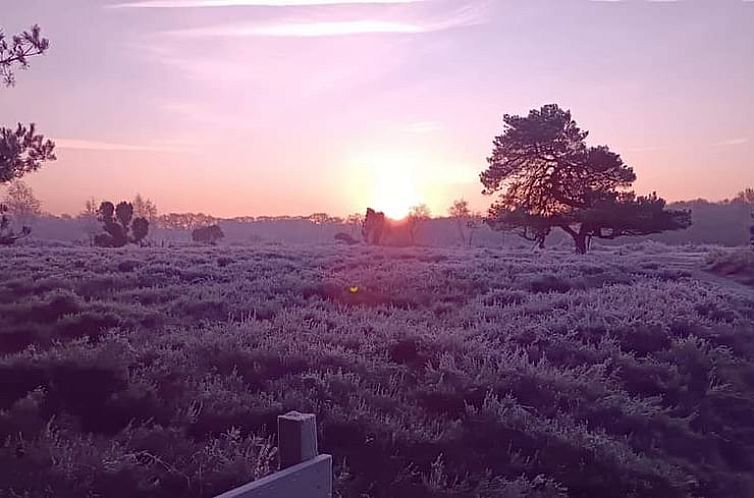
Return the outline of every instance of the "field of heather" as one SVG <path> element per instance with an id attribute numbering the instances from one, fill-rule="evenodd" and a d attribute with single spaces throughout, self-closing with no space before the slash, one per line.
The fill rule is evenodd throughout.
<path id="1" fill-rule="evenodd" d="M 275 416 L 292 409 L 317 413 L 321 450 L 334 455 L 337 496 L 352 498 L 746 497 L 754 495 L 754 289 L 705 270 L 707 250 L 646 244 L 598 250 L 582 258 L 560 250 L 447 249 L 261 245 L 253 247 L 103 249 L 23 246 L 3 249 L 0 282 L 0 497 L 209 497 L 267 473 L 275 467 Z"/>

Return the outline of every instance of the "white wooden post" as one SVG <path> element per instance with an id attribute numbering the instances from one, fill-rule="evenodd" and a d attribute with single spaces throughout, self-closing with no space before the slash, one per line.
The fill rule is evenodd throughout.
<path id="1" fill-rule="evenodd" d="M 318 455 L 317 446 L 316 419 L 314 414 L 304 414 L 294 411 L 278 417 L 278 451 L 280 462 L 280 470 L 273 474 L 217 496 L 216 498 L 332 498 L 332 457 L 328 455 Z"/>
<path id="2" fill-rule="evenodd" d="M 314 414 L 305 414 L 294 411 L 278 417 L 278 448 L 280 471 L 287 468 L 318 456 L 316 419 Z"/>

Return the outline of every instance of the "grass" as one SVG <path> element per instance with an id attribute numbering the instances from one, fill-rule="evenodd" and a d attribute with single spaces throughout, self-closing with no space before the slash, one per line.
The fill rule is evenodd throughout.
<path id="1" fill-rule="evenodd" d="M 556 251 L 401 249 L 324 246 L 276 246 L 158 249 L 11 248 L 2 252 L 4 271 L 0 277 L 0 496 L 209 497 L 274 470 L 275 416 L 292 409 L 317 413 L 321 448 L 335 457 L 337 494 L 344 497 L 719 497 L 754 496 L 754 296 L 736 293 L 667 264 L 667 260 L 703 261 L 704 253 L 688 248 L 677 254 L 659 244 L 607 248 L 582 258 Z"/>
<path id="2" fill-rule="evenodd" d="M 754 251 L 750 248 L 739 248 L 737 249 L 719 249 L 710 253 L 706 259 L 708 270 L 719 275 L 729 277 L 746 285 L 754 286 Z"/>

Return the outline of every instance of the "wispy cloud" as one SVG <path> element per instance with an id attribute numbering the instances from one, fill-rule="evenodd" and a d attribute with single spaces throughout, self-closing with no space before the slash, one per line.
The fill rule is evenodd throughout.
<path id="1" fill-rule="evenodd" d="M 202 8 L 248 6 L 286 7 L 305 6 L 344 5 L 371 4 L 398 4 L 419 3 L 427 0 L 145 0 L 141 1 L 127 2 L 106 6 L 110 8 Z"/>
<path id="2" fill-rule="evenodd" d="M 482 24 L 486 19 L 483 14 L 484 8 L 467 6 L 439 17 L 416 19 L 324 19 L 310 18 L 300 19 L 290 18 L 273 22 L 263 21 L 219 25 L 162 32 L 167 36 L 192 38 L 215 37 L 291 37 L 295 38 L 312 37 L 341 36 L 364 34 L 410 34 L 427 33 Z"/>
<path id="3" fill-rule="evenodd" d="M 406 34 L 427 32 L 433 30 L 431 27 L 418 24 L 397 22 L 362 20 L 358 21 L 306 22 L 289 22 L 265 25 L 256 25 L 218 26 L 212 27 L 170 32 L 171 35 L 194 37 L 308 37 L 339 36 L 361 34 L 402 33 Z"/>
<path id="4" fill-rule="evenodd" d="M 721 147 L 728 146 L 744 145 L 750 142 L 750 138 L 745 138 L 735 138 L 729 139 L 713 144 L 713 146 Z"/>
<path id="5" fill-rule="evenodd" d="M 64 149 L 89 150 L 94 151 L 138 151 L 161 152 L 180 152 L 184 150 L 182 147 L 178 147 L 171 145 L 126 144 L 113 143 L 96 141 L 76 139 L 56 138 L 54 141 L 57 148 Z"/>
<path id="6" fill-rule="evenodd" d="M 421 122 L 416 122 L 401 126 L 399 130 L 409 133 L 421 134 L 432 133 L 438 131 L 442 129 L 441 123 L 434 121 L 423 121 Z"/>

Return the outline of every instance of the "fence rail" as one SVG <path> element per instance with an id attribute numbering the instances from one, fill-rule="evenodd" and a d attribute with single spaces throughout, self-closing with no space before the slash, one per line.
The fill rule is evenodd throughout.
<path id="1" fill-rule="evenodd" d="M 332 456 L 318 454 L 316 422 L 315 415 L 290 412 L 278 417 L 278 452 L 280 464 L 280 470 L 274 474 L 239 487 L 217 496 L 214 498 L 332 498 Z"/>

